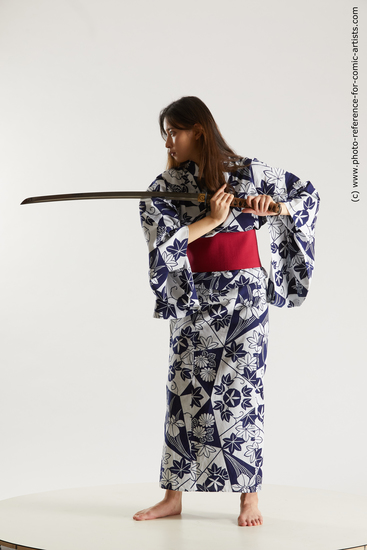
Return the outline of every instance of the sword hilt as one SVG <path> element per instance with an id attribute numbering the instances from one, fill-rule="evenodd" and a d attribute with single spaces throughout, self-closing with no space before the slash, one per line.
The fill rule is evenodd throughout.
<path id="1" fill-rule="evenodd" d="M 247 203 L 245 198 L 233 197 L 230 207 L 250 208 Z M 206 193 L 200 193 L 197 198 L 198 202 L 200 202 L 209 203 L 209 202 L 213 195 Z M 277 214 L 280 214 L 281 208 L 280 204 L 275 202 L 269 206 L 268 210 Z"/>

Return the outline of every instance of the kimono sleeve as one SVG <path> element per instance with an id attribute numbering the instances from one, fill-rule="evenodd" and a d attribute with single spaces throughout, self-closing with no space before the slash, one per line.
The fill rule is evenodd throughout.
<path id="1" fill-rule="evenodd" d="M 168 199 L 155 198 L 146 200 L 140 202 L 140 213 L 141 223 L 149 251 L 149 274 L 150 284 L 156 298 L 154 317 L 168 319 L 181 318 L 191 314 L 199 308 L 199 304 L 193 280 L 191 268 L 187 255 L 187 249 L 189 229 L 187 225 L 182 224 L 179 213 L 179 203 Z M 170 183 L 162 174 L 151 185 L 147 190 L 151 191 L 159 191 L 170 192 Z"/>
<path id="2" fill-rule="evenodd" d="M 318 193 L 309 181 L 302 182 L 293 174 L 284 170 L 268 166 L 254 159 L 253 165 L 254 182 L 258 193 L 272 196 L 275 202 L 284 202 L 291 216 L 267 216 L 270 237 L 271 259 L 267 296 L 268 302 L 280 307 L 285 306 L 289 307 L 300 306 L 307 296 L 314 268 L 315 252 L 315 228 L 320 199 Z"/>

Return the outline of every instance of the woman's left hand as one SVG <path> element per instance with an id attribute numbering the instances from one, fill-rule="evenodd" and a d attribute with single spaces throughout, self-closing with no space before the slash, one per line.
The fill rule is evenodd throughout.
<path id="1" fill-rule="evenodd" d="M 271 216 L 278 215 L 277 208 L 275 208 L 275 213 L 273 210 L 269 210 L 269 208 L 274 208 L 276 204 L 280 204 L 274 202 L 271 196 L 265 195 L 259 195 L 257 196 L 248 196 L 246 200 L 248 207 L 243 209 L 242 208 L 242 212 L 255 214 L 259 216 Z M 289 215 L 288 209 L 286 207 L 282 202 L 280 215 Z"/>

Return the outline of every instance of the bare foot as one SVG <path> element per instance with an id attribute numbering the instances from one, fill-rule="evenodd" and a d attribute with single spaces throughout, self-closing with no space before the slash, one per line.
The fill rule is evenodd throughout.
<path id="1" fill-rule="evenodd" d="M 254 493 L 241 493 L 240 510 L 240 514 L 238 518 L 238 526 L 257 526 L 263 524 L 263 518 L 258 508 L 258 495 L 255 491 Z"/>
<path id="2" fill-rule="evenodd" d="M 182 492 L 178 491 L 166 490 L 166 494 L 162 501 L 153 506 L 138 512 L 132 518 L 137 521 L 148 520 L 171 516 L 181 514 L 182 506 Z"/>

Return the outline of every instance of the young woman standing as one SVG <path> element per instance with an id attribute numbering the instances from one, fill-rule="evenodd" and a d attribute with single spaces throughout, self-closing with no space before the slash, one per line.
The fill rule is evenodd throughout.
<path id="1" fill-rule="evenodd" d="M 156 178 L 148 190 L 167 192 L 167 198 L 141 201 L 141 222 L 149 248 L 150 284 L 156 296 L 155 317 L 170 319 L 170 359 L 167 389 L 167 407 L 160 484 L 166 491 L 163 501 L 134 515 L 134 520 L 147 520 L 181 513 L 182 491 L 231 491 L 241 493 L 238 525 L 243 526 L 261 525 L 263 521 L 258 505 L 258 492 L 262 484 L 264 400 L 263 389 L 268 333 L 268 304 L 291 307 L 301 305 L 307 294 L 314 263 L 314 231 L 319 202 L 318 194 L 310 182 L 302 182 L 293 174 L 235 154 L 224 140 L 208 108 L 197 97 L 183 97 L 163 110 L 160 115 L 160 128 L 168 150 L 168 170 Z M 259 261 L 255 231 L 266 223 L 269 227 L 272 260 L 269 277 Z M 206 193 L 212 194 L 209 207 L 200 202 L 169 200 L 169 192 Z M 246 199 L 247 208 L 231 208 L 233 195 Z"/>

